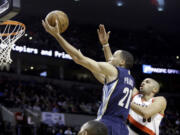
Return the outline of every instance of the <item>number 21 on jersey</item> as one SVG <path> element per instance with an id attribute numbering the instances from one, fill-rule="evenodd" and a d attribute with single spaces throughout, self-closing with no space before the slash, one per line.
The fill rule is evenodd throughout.
<path id="1" fill-rule="evenodd" d="M 130 100 L 132 95 L 132 90 L 127 87 L 125 87 L 123 91 L 123 93 L 126 95 L 119 101 L 118 105 L 122 107 L 126 107 L 124 108 L 128 109 Z M 126 103 L 125 102 L 126 99 L 128 99 Z"/>

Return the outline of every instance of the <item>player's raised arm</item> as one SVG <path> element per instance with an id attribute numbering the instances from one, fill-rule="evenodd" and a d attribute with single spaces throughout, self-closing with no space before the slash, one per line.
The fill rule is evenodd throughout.
<path id="1" fill-rule="evenodd" d="M 140 106 L 133 102 L 131 104 L 131 109 L 132 109 L 137 113 L 142 116 L 142 117 L 147 119 L 154 115 L 158 113 L 164 112 L 164 111 L 166 107 L 167 103 L 165 98 L 161 96 L 162 97 L 155 97 L 153 103 L 150 105 L 146 107 L 144 107 Z"/>
<path id="2" fill-rule="evenodd" d="M 111 48 L 110 50 L 109 43 L 110 31 L 107 33 L 105 28 L 104 25 L 100 24 L 99 27 L 99 29 L 97 29 L 98 37 L 101 44 L 103 48 L 105 58 L 107 62 L 111 59 L 112 55 Z"/>
<path id="3" fill-rule="evenodd" d="M 105 74 L 103 75 L 108 76 L 110 76 L 114 78 L 116 78 L 118 73 L 117 69 L 112 65 L 108 63 L 104 62 L 96 62 L 96 61 L 85 56 L 83 54 L 70 44 L 60 35 L 58 23 L 57 22 L 55 27 L 50 26 L 47 20 L 43 21 L 42 22 L 42 23 L 46 31 L 56 38 L 56 39 L 59 43 L 62 48 L 70 55 L 77 64 L 79 64 L 88 69 L 92 72 Z"/>
<path id="4" fill-rule="evenodd" d="M 99 27 L 99 29 L 97 29 L 98 37 L 103 49 L 106 62 L 110 61 L 111 57 L 113 57 L 111 50 L 109 46 L 108 40 L 109 42 L 110 30 L 107 34 L 104 26 L 105 25 L 100 24 Z M 94 77 L 101 83 L 104 84 L 105 82 L 105 76 L 102 74 L 93 72 Z"/>

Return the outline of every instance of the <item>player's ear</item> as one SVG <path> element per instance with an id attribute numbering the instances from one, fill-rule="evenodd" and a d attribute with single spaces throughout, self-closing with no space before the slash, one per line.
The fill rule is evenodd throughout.
<path id="1" fill-rule="evenodd" d="M 125 65 L 125 60 L 120 60 L 120 65 Z"/>
<path id="2" fill-rule="evenodd" d="M 158 90 L 158 88 L 154 87 L 152 91 L 155 95 L 156 94 Z"/>

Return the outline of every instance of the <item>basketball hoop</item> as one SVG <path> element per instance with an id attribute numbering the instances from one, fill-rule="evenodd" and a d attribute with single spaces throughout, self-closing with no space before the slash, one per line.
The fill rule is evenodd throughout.
<path id="1" fill-rule="evenodd" d="M 11 50 L 13 47 L 16 41 L 24 35 L 25 31 L 26 28 L 24 24 L 16 21 L 7 20 L 9 21 L 7 21 L 0 23 L 0 65 L 4 65 L 9 64 L 13 61 L 12 60 L 10 56 Z"/>

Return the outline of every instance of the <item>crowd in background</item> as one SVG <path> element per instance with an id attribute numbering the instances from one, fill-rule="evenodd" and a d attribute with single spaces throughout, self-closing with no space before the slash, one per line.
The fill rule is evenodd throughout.
<path id="1" fill-rule="evenodd" d="M 51 84 L 50 83 L 44 84 L 34 82 L 34 81 L 30 82 L 14 80 L 7 78 L 0 78 L 0 101 L 5 107 L 10 108 L 19 108 L 23 109 L 27 108 L 36 111 L 47 111 L 51 112 L 70 113 L 83 114 L 92 115 L 96 115 L 99 105 L 101 97 L 101 90 L 94 90 L 90 88 L 82 88 L 74 86 L 68 90 L 62 87 Z M 173 106 L 180 101 L 178 101 L 178 97 L 172 98 L 167 97 L 168 102 L 168 106 L 166 110 L 165 115 L 160 127 L 160 135 L 179 135 L 180 131 L 180 123 L 179 110 L 178 106 Z M 52 127 L 48 127 L 46 124 L 41 124 L 40 131 L 36 131 L 41 135 L 43 135 L 45 132 L 50 135 L 61 135 L 60 133 L 58 134 L 56 133 L 60 132 L 64 135 L 66 135 L 65 132 L 68 128 L 73 131 L 69 135 L 76 134 L 78 130 L 75 126 L 70 128 L 64 125 Z M 0 119 L 0 126 L 5 126 L 6 127 L 11 126 L 7 123 L 4 125 L 2 123 L 2 119 Z M 7 132 L 4 127 L 2 132 Z M 31 128 L 32 132 L 34 131 L 34 128 Z"/>
<path id="2" fill-rule="evenodd" d="M 6 106 L 12 108 L 23 108 L 21 109 L 27 108 L 36 111 L 46 111 L 64 113 L 71 113 L 92 114 L 96 114 L 97 110 L 99 106 L 98 98 L 99 98 L 101 91 L 99 90 L 88 88 L 74 86 L 70 89 L 66 89 L 62 87 L 53 85 L 51 84 L 39 84 L 34 82 L 16 81 L 10 79 L 4 80 L 0 79 L 0 95 L 1 103 L 2 103 Z"/>
<path id="3" fill-rule="evenodd" d="M 180 133 L 180 111 L 179 113 L 180 108 L 176 105 L 179 103 L 179 97 L 173 98 L 174 97 L 168 98 L 166 96 L 167 102 L 167 106 L 164 117 L 160 125 L 160 135 L 179 135 Z"/>

